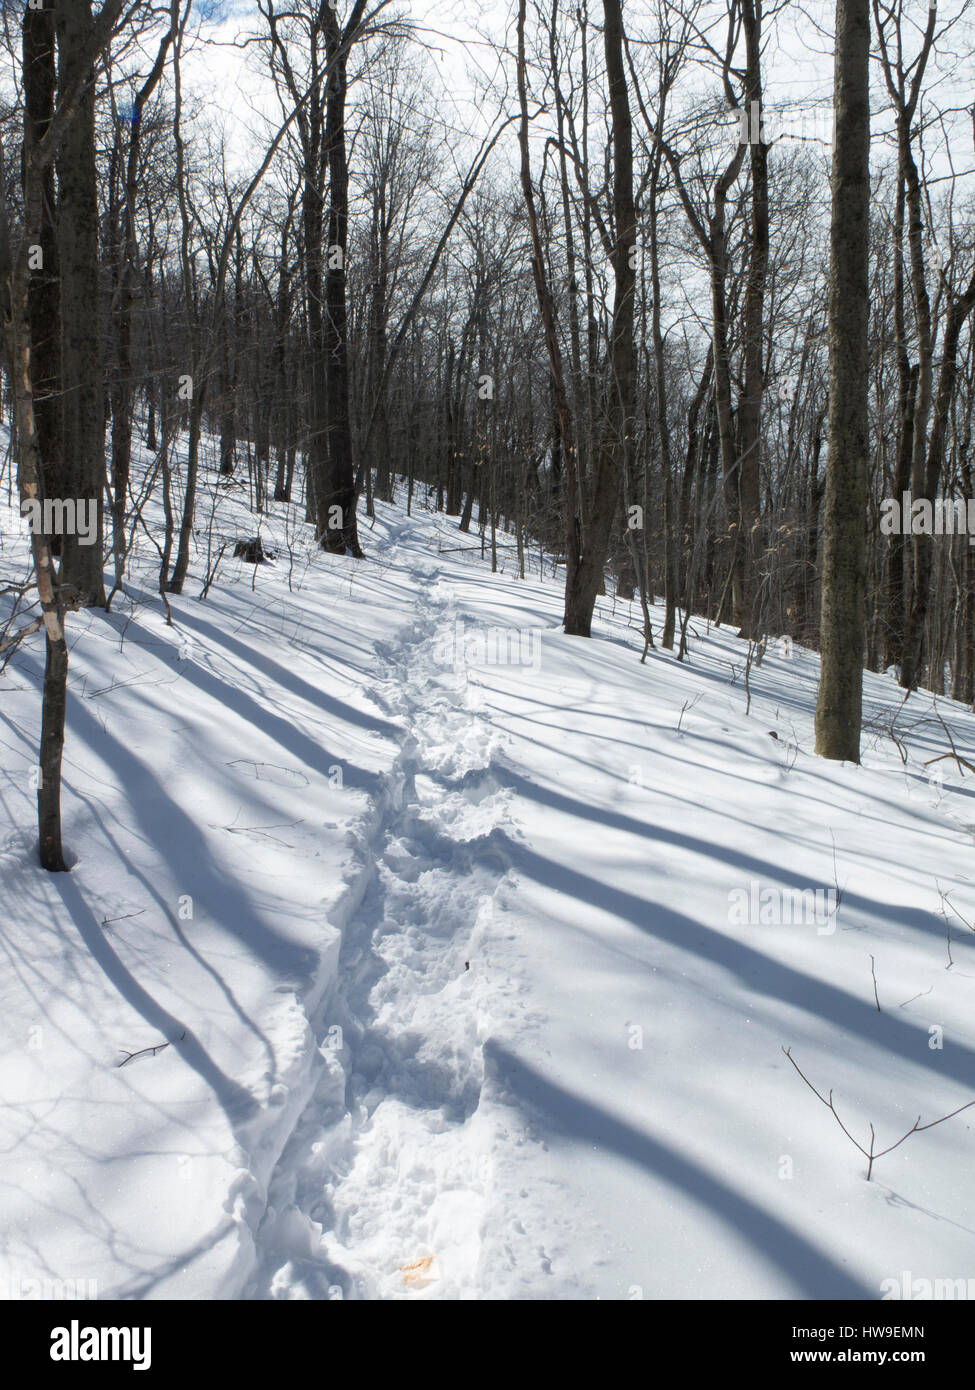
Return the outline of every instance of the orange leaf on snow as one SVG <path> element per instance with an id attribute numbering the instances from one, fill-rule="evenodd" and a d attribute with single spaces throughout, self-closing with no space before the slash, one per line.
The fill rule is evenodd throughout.
<path id="1" fill-rule="evenodd" d="M 412 1287 L 423 1287 L 434 1280 L 427 1277 L 434 1260 L 434 1256 L 426 1256 L 400 1267 L 404 1283 Z"/>

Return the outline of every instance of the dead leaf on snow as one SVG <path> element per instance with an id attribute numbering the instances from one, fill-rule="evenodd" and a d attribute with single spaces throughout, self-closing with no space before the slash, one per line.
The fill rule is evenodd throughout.
<path id="1" fill-rule="evenodd" d="M 435 1276 L 428 1277 L 435 1257 L 431 1255 L 423 1257 L 400 1267 L 404 1284 L 415 1288 L 424 1287 L 435 1280 Z"/>

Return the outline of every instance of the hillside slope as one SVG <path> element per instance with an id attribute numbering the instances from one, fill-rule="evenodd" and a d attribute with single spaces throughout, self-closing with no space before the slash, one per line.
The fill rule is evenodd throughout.
<path id="1" fill-rule="evenodd" d="M 74 871 L 48 876 L 35 863 L 32 780 L 39 721 L 40 646 L 29 640 L 4 673 L 0 845 L 3 1223 L 0 1275 L 11 1298 L 63 1281 L 104 1298 L 881 1298 L 887 1280 L 975 1277 L 975 1213 L 970 1184 L 975 1108 L 911 1137 L 872 1170 L 783 1054 L 785 1046 L 859 1142 L 878 1149 L 975 1098 L 973 781 L 950 760 L 924 765 L 950 748 L 929 696 L 913 696 L 888 736 L 902 694 L 891 679 L 867 676 L 863 766 L 826 764 L 812 756 L 816 656 L 772 648 L 744 687 L 746 645 L 696 619 L 687 664 L 656 651 L 642 667 L 636 607 L 602 599 L 592 642 L 562 635 L 560 577 L 516 577 L 511 550 L 495 576 L 476 542 L 416 498 L 414 513 L 379 503 L 362 562 L 321 555 L 283 507 L 262 528 L 276 563 L 255 568 L 226 558 L 205 602 L 198 601 L 207 540 L 168 627 L 154 591 L 152 545 L 136 552 L 134 601 L 70 617 L 71 667 L 63 823 Z M 938 700 L 960 754 L 975 761 L 975 717 Z M 243 496 L 230 492 L 216 511 L 220 535 L 251 534 Z M 4 563 L 17 556 L 6 509 Z"/>

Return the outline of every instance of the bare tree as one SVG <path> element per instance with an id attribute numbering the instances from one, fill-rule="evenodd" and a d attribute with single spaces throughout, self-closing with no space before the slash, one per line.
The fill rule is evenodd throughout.
<path id="1" fill-rule="evenodd" d="M 832 174 L 831 255 L 829 297 L 829 451 L 825 502 L 821 637 L 821 675 L 816 713 L 816 750 L 822 757 L 859 762 L 863 680 L 868 428 L 869 218 L 870 208 L 869 163 L 870 119 L 869 74 L 870 38 L 869 0 L 837 0 L 834 72 L 835 135 Z"/>
<path id="2" fill-rule="evenodd" d="M 61 66 L 57 101 L 41 136 L 32 117 L 25 113 L 22 159 L 23 223 L 19 245 L 15 252 L 10 246 L 6 223 L 0 251 L 0 281 L 4 286 L 4 331 L 15 387 L 15 404 L 19 451 L 19 484 L 22 503 L 42 500 L 45 470 L 35 414 L 35 383 L 28 287 L 35 248 L 41 244 L 48 171 L 62 150 L 73 125 L 80 120 L 83 131 L 82 109 L 93 84 L 97 68 L 122 14 L 124 0 L 106 0 L 97 17 L 88 25 L 81 24 L 71 64 Z M 45 632 L 46 652 L 37 797 L 40 864 L 54 872 L 66 870 L 61 833 L 61 770 L 66 710 L 68 655 L 64 624 L 67 602 L 55 566 L 50 541 L 42 527 L 32 527 L 32 555 Z M 25 82 L 49 83 L 49 77 L 42 64 L 25 66 Z M 86 156 L 85 144 L 81 141 L 80 154 Z"/>

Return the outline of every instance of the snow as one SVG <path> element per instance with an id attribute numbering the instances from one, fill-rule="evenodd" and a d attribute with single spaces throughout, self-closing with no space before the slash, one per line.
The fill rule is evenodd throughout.
<path id="1" fill-rule="evenodd" d="M 277 507 L 261 528 L 278 561 L 256 568 L 226 557 L 204 603 L 205 522 L 191 578 L 168 627 L 155 590 L 156 550 L 141 537 L 129 601 L 69 617 L 71 663 L 63 817 L 73 872 L 49 876 L 36 865 L 33 786 L 42 656 L 37 636 L 26 641 L 2 677 L 0 1177 L 0 1289 L 15 1299 L 60 1282 L 110 1298 L 385 1299 L 880 1298 L 884 1279 L 975 1276 L 975 1215 L 969 1178 L 975 1108 L 912 1136 L 872 1170 L 782 1052 L 791 1054 L 860 1143 L 880 1148 L 975 1098 L 973 794 L 950 752 L 930 695 L 913 696 L 888 732 L 903 695 L 889 676 L 867 676 L 863 765 L 830 764 L 813 756 L 816 655 L 772 646 L 744 689 L 747 644 L 694 618 L 688 663 L 657 650 L 641 665 L 638 605 L 603 599 L 590 643 L 561 634 L 561 573 L 518 577 L 511 549 L 493 575 L 476 538 L 428 509 L 421 489 L 409 517 L 401 500 L 362 520 L 363 562 L 317 554 L 295 508 Z M 749 920 L 749 905 L 811 888 L 830 909 L 809 922 Z M 221 536 L 254 533 L 242 491 L 224 490 L 216 511 Z M 975 716 L 938 699 L 960 755 L 974 760 Z M 4 572 L 25 552 L 10 507 L 2 512 Z M 496 664 L 498 637 L 517 660 Z"/>

